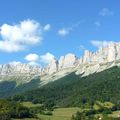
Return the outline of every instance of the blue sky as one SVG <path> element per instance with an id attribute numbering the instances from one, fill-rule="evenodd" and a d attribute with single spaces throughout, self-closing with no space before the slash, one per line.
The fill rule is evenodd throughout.
<path id="1" fill-rule="evenodd" d="M 83 53 L 85 49 L 93 51 L 97 50 L 99 45 L 105 45 L 111 41 L 120 42 L 120 1 L 118 0 L 0 0 L 0 28 L 1 26 L 0 33 L 0 62 L 1 64 L 5 63 L 9 63 L 13 61 L 18 61 L 27 63 L 28 62 L 46 62 L 50 58 L 54 56 L 58 59 L 62 55 L 69 53 L 73 53 L 80 57 Z M 26 24 L 29 23 L 34 26 L 29 28 L 32 29 L 29 33 L 25 33 L 21 27 L 22 23 Z M 21 34 L 22 35 L 21 39 L 17 36 Z M 20 34 L 17 34 L 16 30 L 20 31 Z M 31 41 L 31 36 L 33 37 L 32 42 Z M 29 36 L 27 39 L 24 37 Z M 14 44 L 15 48 L 13 46 Z"/>

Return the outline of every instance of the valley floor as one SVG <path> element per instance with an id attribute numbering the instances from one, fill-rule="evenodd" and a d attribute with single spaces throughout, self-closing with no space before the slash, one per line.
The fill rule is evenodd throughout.
<path id="1" fill-rule="evenodd" d="M 54 114 L 50 115 L 37 114 L 38 118 L 36 119 L 37 118 L 33 118 L 17 119 L 12 119 L 15 120 L 71 120 L 72 115 L 75 115 L 77 111 L 81 112 L 84 110 L 78 107 L 71 107 L 69 108 L 57 108 L 53 110 L 55 111 L 51 112 Z M 112 103 L 108 102 L 102 103 L 98 101 L 97 100 L 97 104 L 94 104 L 93 109 L 97 110 L 99 109 L 99 105 L 109 108 L 110 108 L 114 105 Z M 107 115 L 108 117 L 113 118 L 117 118 L 119 117 L 120 119 L 120 111 L 116 111 L 112 112 L 113 113 Z M 33 104 L 30 102 L 23 102 L 22 104 L 26 106 L 27 107 L 36 107 L 41 105 L 39 104 Z M 95 114 L 95 116 L 101 116 L 102 118 L 103 114 Z M 108 119 L 101 119 L 104 120 L 114 120 L 112 119 L 106 118 Z M 88 110 L 90 109 L 85 109 Z"/>

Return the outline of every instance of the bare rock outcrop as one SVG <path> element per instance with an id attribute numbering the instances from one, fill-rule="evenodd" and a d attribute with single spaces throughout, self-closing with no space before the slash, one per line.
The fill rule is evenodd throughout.
<path id="1" fill-rule="evenodd" d="M 59 61 L 59 70 L 67 68 L 76 67 L 78 63 L 78 59 L 74 54 L 70 53 L 65 56 L 62 56 Z"/>
<path id="2" fill-rule="evenodd" d="M 46 77 L 51 75 L 56 75 L 56 79 L 59 72 L 59 76 L 64 73 L 65 74 L 71 71 L 71 73 L 74 69 L 76 70 L 78 74 L 80 74 L 84 73 L 84 75 L 88 75 L 93 73 L 101 71 L 113 66 L 118 65 L 120 66 L 120 42 L 116 43 L 112 42 L 105 47 L 101 47 L 95 52 L 94 53 L 87 50 L 85 50 L 84 55 L 78 59 L 74 54 L 70 53 L 64 56 L 61 56 L 59 60 L 59 61 L 55 58 L 52 59 L 49 64 L 44 67 L 41 68 L 40 66 L 32 66 L 28 64 L 19 63 L 19 64 L 14 65 L 10 64 L 6 64 L 0 65 L 0 81 L 8 79 L 10 75 L 12 80 L 12 76 L 15 76 L 16 80 L 18 76 L 22 76 L 23 78 L 22 80 L 28 81 L 30 79 L 35 76 Z M 6 77 L 7 75 L 7 78 Z M 25 77 L 26 76 L 28 77 Z"/>
<path id="3" fill-rule="evenodd" d="M 56 58 L 53 58 L 49 64 L 48 63 L 47 70 L 47 74 L 52 74 L 58 71 L 58 62 Z"/>

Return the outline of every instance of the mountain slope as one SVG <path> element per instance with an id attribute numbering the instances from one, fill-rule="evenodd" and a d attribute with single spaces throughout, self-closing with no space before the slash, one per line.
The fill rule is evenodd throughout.
<path id="1" fill-rule="evenodd" d="M 22 94 L 24 100 L 28 100 L 31 101 L 35 100 L 41 103 L 43 102 L 50 101 L 54 101 L 57 105 L 64 106 L 76 106 L 80 105 L 84 103 L 88 103 L 90 104 L 95 101 L 97 100 L 104 101 L 110 101 L 114 103 L 118 103 L 120 98 L 120 68 L 116 67 L 114 67 L 107 70 L 103 71 L 99 73 L 95 73 L 91 75 L 85 77 L 81 77 L 81 75 L 76 75 L 74 72 L 54 82 L 48 84 L 38 89 Z"/>
<path id="2" fill-rule="evenodd" d="M 59 85 L 60 84 L 64 86 L 67 82 L 71 82 L 70 81 L 72 77 L 72 80 L 70 85 L 68 84 L 69 88 L 71 84 L 75 84 L 73 83 L 77 80 L 81 82 L 84 81 L 89 78 L 90 79 L 92 75 L 90 74 L 93 74 L 93 76 L 97 77 L 96 75 L 99 75 L 100 73 L 104 75 L 104 72 L 101 71 L 103 71 L 111 68 L 115 66 L 120 66 L 120 43 L 115 43 L 111 42 L 108 46 L 99 48 L 99 50 L 94 53 L 87 50 L 83 56 L 79 58 L 78 58 L 73 54 L 70 53 L 64 56 L 61 56 L 59 60 L 58 60 L 54 57 L 52 58 L 50 63 L 47 65 L 43 67 L 37 66 L 32 66 L 28 64 L 21 63 L 15 64 L 8 64 L 0 65 L 0 98 L 4 97 L 8 97 L 16 94 L 23 93 L 23 92 L 44 86 L 47 84 L 52 83 L 50 84 L 57 83 L 54 81 L 60 81 Z M 93 78 L 92 79 L 96 80 L 91 82 L 95 83 L 94 82 L 97 80 Z M 86 83 L 81 83 L 83 84 L 87 84 L 87 80 Z M 74 90 L 75 88 L 70 88 Z M 81 86 L 80 90 L 83 87 Z M 68 81 L 64 81 L 64 80 L 68 80 Z M 87 76 L 89 77 L 84 77 Z M 67 90 L 70 91 L 72 90 Z"/>
<path id="3" fill-rule="evenodd" d="M 1 83 L 0 84 L 0 98 L 7 98 L 14 95 L 25 92 L 25 91 L 32 90 L 39 87 L 40 81 L 39 79 L 34 79 L 29 82 L 24 84 L 22 84 L 17 86 L 17 83 L 14 81 L 5 81 Z"/>

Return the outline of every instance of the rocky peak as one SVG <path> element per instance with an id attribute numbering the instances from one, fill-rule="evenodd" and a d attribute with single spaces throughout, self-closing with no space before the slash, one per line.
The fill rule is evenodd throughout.
<path id="1" fill-rule="evenodd" d="M 91 60 L 93 53 L 88 50 L 85 50 L 83 58 L 83 63 L 87 63 L 91 62 Z"/>
<path id="2" fill-rule="evenodd" d="M 63 68 L 64 62 L 65 57 L 63 56 L 61 56 L 59 60 L 59 70 L 61 70 Z"/>
<path id="3" fill-rule="evenodd" d="M 119 60 L 120 58 L 120 43 L 116 43 L 112 42 L 109 44 L 107 45 L 109 46 L 104 47 L 100 47 L 98 51 L 94 53 L 87 50 L 85 52 L 83 57 L 81 58 L 80 59 L 80 64 L 91 63 L 102 63 L 111 62 L 117 60 Z"/>
<path id="4" fill-rule="evenodd" d="M 53 58 L 49 64 L 48 64 L 47 68 L 47 72 L 48 74 L 52 74 L 58 71 L 58 62 L 56 58 Z"/>
<path id="5" fill-rule="evenodd" d="M 108 46 L 108 54 L 107 58 L 108 62 L 110 62 L 116 60 L 118 52 L 117 51 L 117 47 L 116 43 L 111 42 Z M 119 52 L 120 52 L 120 51 L 119 50 Z"/>
<path id="6" fill-rule="evenodd" d="M 36 75 L 36 74 L 41 76 L 44 75 L 50 75 L 54 73 L 56 73 L 63 70 L 67 68 L 75 68 L 80 65 L 86 66 L 84 65 L 88 64 L 92 64 L 96 65 L 97 64 L 101 64 L 110 62 L 118 60 L 120 60 L 120 41 L 119 43 L 115 43 L 111 42 L 108 46 L 104 47 L 100 47 L 98 51 L 94 53 L 87 50 L 84 53 L 83 58 L 82 56 L 79 60 L 74 54 L 70 53 L 64 56 L 61 56 L 59 60 L 59 61 L 55 58 L 53 58 L 49 64 L 46 67 L 42 68 L 38 66 L 31 66 L 28 64 L 24 64 L 20 63 L 15 65 L 9 64 L 0 65 L 0 74 L 1 76 L 12 75 L 17 75 L 15 76 L 22 75 Z"/>
<path id="7" fill-rule="evenodd" d="M 76 67 L 78 63 L 78 59 L 74 54 L 70 53 L 66 55 L 61 57 L 59 61 L 59 70 L 66 68 L 75 67 Z"/>
<path id="8" fill-rule="evenodd" d="M 8 64 L 6 64 L 0 65 L 0 75 L 17 75 L 15 76 L 22 74 L 20 75 L 24 74 L 26 75 L 29 74 L 36 74 L 40 72 L 41 70 L 41 68 L 37 66 L 31 66 L 28 64 L 24 64 L 20 63 L 16 65 Z"/>

